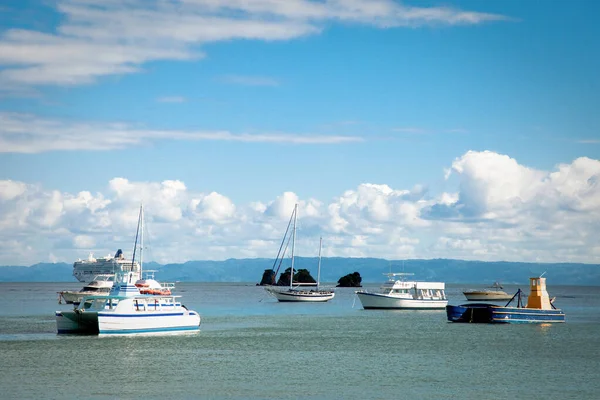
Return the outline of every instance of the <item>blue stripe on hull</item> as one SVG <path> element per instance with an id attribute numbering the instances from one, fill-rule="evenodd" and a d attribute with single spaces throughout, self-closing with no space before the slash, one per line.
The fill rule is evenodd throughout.
<path id="1" fill-rule="evenodd" d="M 438 307 L 371 307 L 364 307 L 363 305 L 363 309 L 368 310 L 366 309 L 375 310 L 440 310 L 444 309 L 444 306 Z"/>
<path id="2" fill-rule="evenodd" d="M 302 300 L 292 300 L 282 299 L 278 299 L 279 302 L 301 302 L 306 303 L 306 301 Z M 323 299 L 321 300 L 312 300 L 312 302 L 325 302 L 331 299 Z"/>
<path id="3" fill-rule="evenodd" d="M 200 326 L 186 326 L 184 327 L 173 327 L 157 328 L 135 329 L 111 330 L 102 330 L 98 333 L 107 335 L 112 334 L 121 334 L 119 335 L 128 334 L 151 333 L 158 333 L 175 332 L 198 331 Z"/>
<path id="4" fill-rule="evenodd" d="M 436 302 L 443 301 L 446 299 L 427 299 L 429 298 L 423 299 L 399 298 L 395 298 L 387 295 L 384 295 L 376 293 L 357 293 L 358 296 L 368 296 L 384 298 L 389 299 L 395 299 L 402 300 L 426 302 Z"/>
<path id="5" fill-rule="evenodd" d="M 155 317 L 178 316 L 183 316 L 184 314 L 183 312 L 179 313 L 169 313 L 155 314 L 157 313 L 149 314 L 145 314 L 141 311 L 140 314 L 119 314 L 107 313 L 99 312 L 98 315 L 100 317 L 123 318 L 134 318 Z M 190 313 L 190 315 L 196 315 L 191 313 Z"/>

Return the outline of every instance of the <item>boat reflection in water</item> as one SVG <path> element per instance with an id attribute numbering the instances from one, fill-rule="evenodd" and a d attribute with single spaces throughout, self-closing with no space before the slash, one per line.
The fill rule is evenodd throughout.
<path id="1" fill-rule="evenodd" d="M 482 303 L 474 303 L 455 306 L 451 305 L 446 306 L 447 319 L 452 322 L 493 323 L 554 323 L 565 322 L 565 315 L 563 311 L 555 307 L 553 303 L 554 299 L 550 300 L 546 287 L 546 278 L 541 277 L 530 277 L 530 292 L 526 306 L 522 301 L 522 292 L 520 288 L 517 292 L 505 306 L 500 306 Z M 510 306 L 511 303 L 516 300 L 516 306 Z"/>

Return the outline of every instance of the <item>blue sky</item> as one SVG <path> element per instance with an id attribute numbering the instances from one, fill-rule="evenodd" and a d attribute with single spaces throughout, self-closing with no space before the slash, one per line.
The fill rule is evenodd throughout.
<path id="1" fill-rule="evenodd" d="M 143 201 L 166 234 L 156 244 L 174 250 L 155 255 L 162 260 L 269 256 L 295 201 L 306 218 L 306 253 L 317 243 L 319 232 L 329 238 L 329 255 L 429 258 L 435 257 L 590 262 L 600 261 L 600 248 L 590 237 L 600 224 L 599 192 L 600 120 L 599 29 L 594 21 L 600 10 L 596 1 L 433 1 L 351 0 L 95 1 L 91 0 L 13 1 L 0 7 L 0 127 L 1 233 L 9 240 L 0 251 L 0 264 L 54 260 L 69 261 L 87 251 L 112 250 L 133 228 L 113 222 L 136 212 L 134 204 Z M 565 228 L 581 232 L 569 237 Z M 535 238 L 513 242 L 520 235 Z"/>

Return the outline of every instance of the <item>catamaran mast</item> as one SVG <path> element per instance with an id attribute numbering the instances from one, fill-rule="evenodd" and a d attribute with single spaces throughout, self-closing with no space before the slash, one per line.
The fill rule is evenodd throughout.
<path id="1" fill-rule="evenodd" d="M 322 238 L 323 237 L 320 237 L 319 251 L 318 268 L 317 283 L 316 287 L 318 291 L 319 290 L 320 278 L 321 257 Z"/>
<path id="2" fill-rule="evenodd" d="M 295 247 L 296 229 L 297 213 L 297 209 L 298 205 L 296 204 L 295 205 L 294 210 L 294 214 L 293 235 L 292 239 L 291 260 L 291 264 L 290 285 L 290 289 L 294 288 L 293 287 L 294 265 L 294 253 Z"/>
<path id="3" fill-rule="evenodd" d="M 140 234 L 140 227 L 143 216 L 142 214 L 143 212 L 143 207 L 141 204 L 140 209 L 140 215 L 139 213 L 138 223 L 136 231 L 136 235 L 134 244 L 133 255 L 132 259 L 131 268 L 129 272 L 129 280 L 131 284 L 131 279 L 133 274 L 135 262 L 135 257 L 137 248 L 137 244 L 138 238 Z M 140 278 L 141 276 L 141 263 L 140 265 Z M 142 241 L 143 239 L 143 232 L 142 234 Z"/>
<path id="4" fill-rule="evenodd" d="M 143 266 L 143 260 L 144 238 L 144 225 L 143 204 L 141 204 L 140 207 L 140 227 L 141 231 L 140 240 L 140 274 L 139 279 L 143 278 L 142 274 Z"/>

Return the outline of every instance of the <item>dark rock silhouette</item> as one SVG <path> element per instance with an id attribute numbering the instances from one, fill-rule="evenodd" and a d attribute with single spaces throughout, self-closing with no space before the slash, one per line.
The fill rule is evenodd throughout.
<path id="1" fill-rule="evenodd" d="M 316 280 L 312 277 L 307 269 L 300 269 L 295 271 L 294 278 L 294 283 L 315 283 L 316 285 Z M 281 273 L 278 281 L 277 282 L 277 286 L 290 286 L 290 278 L 291 268 L 286 268 L 285 272 Z"/>
<path id="2" fill-rule="evenodd" d="M 266 269 L 263 274 L 261 281 L 259 285 L 263 286 L 264 285 L 275 285 L 276 281 L 275 271 L 272 269 Z"/>
<path id="3" fill-rule="evenodd" d="M 344 276 L 339 279 L 337 287 L 361 287 L 362 278 L 358 272 L 354 272 L 352 273 Z"/>

